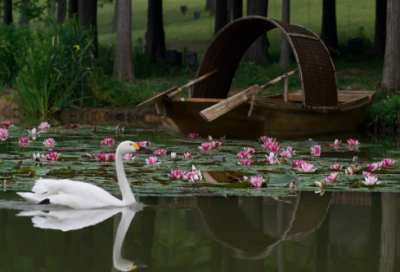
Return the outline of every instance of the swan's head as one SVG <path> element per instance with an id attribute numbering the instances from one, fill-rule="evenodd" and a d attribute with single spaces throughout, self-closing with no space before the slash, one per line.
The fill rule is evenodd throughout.
<path id="1" fill-rule="evenodd" d="M 134 153 L 138 151 L 149 151 L 149 149 L 139 146 L 136 142 L 130 141 L 124 141 L 119 144 L 117 148 L 117 152 L 122 153 L 120 154 L 124 155 L 128 153 Z"/>

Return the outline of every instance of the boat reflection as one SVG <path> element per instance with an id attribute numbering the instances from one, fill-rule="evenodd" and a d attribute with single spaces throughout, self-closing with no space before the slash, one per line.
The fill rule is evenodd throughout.
<path id="1" fill-rule="evenodd" d="M 135 214 L 143 209 L 143 205 L 139 203 L 136 206 L 129 207 L 93 210 L 60 210 L 44 212 L 45 211 L 23 211 L 16 215 L 19 216 L 32 217 L 32 222 L 34 227 L 44 229 L 60 230 L 65 232 L 69 231 L 78 230 L 89 226 L 93 226 L 98 224 L 113 216 L 115 216 L 121 212 L 122 216 L 116 232 L 113 250 L 113 266 L 119 271 L 131 271 L 140 268 L 146 267 L 146 265 L 136 263 L 130 260 L 124 259 L 121 254 L 122 247 L 126 234 L 135 215 Z"/>

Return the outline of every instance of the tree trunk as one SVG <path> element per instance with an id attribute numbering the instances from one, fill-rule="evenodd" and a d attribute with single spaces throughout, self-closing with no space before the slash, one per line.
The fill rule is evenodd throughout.
<path id="1" fill-rule="evenodd" d="M 235 20 L 239 18 L 243 17 L 243 0 L 233 0 L 233 16 L 232 14 L 233 20 Z"/>
<path id="2" fill-rule="evenodd" d="M 3 9 L 4 9 L 3 22 L 8 25 L 12 23 L 13 22 L 12 11 L 12 0 L 4 0 Z"/>
<path id="3" fill-rule="evenodd" d="M 164 60 L 166 47 L 165 44 L 165 37 L 163 25 L 162 0 L 148 0 L 149 7 L 148 8 L 148 16 L 146 36 L 145 47 L 145 51 L 148 56 L 154 61 L 158 62 Z"/>
<path id="4" fill-rule="evenodd" d="M 242 62 L 247 63 L 245 62 L 270 63 L 270 59 L 268 51 L 269 43 L 266 34 L 262 34 L 249 48 L 243 57 Z M 247 15 L 258 15 L 266 17 L 267 16 L 268 2 L 267 0 L 247 0 Z"/>
<path id="5" fill-rule="evenodd" d="M 65 21 L 66 13 L 66 4 L 67 6 L 66 0 L 57 0 L 56 3 L 56 20 L 59 22 L 63 22 Z"/>
<path id="6" fill-rule="evenodd" d="M 385 0 L 376 0 L 376 10 L 375 15 L 376 13 L 375 24 L 374 49 L 374 53 L 376 57 L 383 57 L 385 52 L 386 27 L 386 11 L 387 1 Z"/>
<path id="7" fill-rule="evenodd" d="M 323 8 L 322 23 L 321 38 L 324 42 L 326 46 L 336 49 L 338 48 L 337 24 L 336 21 L 336 0 L 323 0 Z"/>
<path id="8" fill-rule="evenodd" d="M 117 28 L 116 47 L 115 52 L 114 71 L 113 76 L 123 81 L 133 80 L 134 76 L 132 56 L 132 47 L 131 28 L 132 22 L 131 5 L 131 0 L 118 0 L 118 23 Z"/>
<path id="9" fill-rule="evenodd" d="M 20 26 L 23 27 L 29 27 L 29 16 L 30 0 L 23 0 L 22 3 L 22 8 L 20 16 Z"/>
<path id="10" fill-rule="evenodd" d="M 69 0 L 69 18 L 73 18 L 74 15 L 78 16 L 78 0 Z"/>
<path id="11" fill-rule="evenodd" d="M 216 8 L 215 27 L 214 34 L 218 33 L 220 29 L 221 29 L 228 23 L 227 16 L 227 0 L 216 0 Z"/>
<path id="12" fill-rule="evenodd" d="M 400 1 L 396 0 L 387 0 L 387 13 L 386 34 L 385 55 L 382 82 L 381 86 L 385 89 L 394 90 L 400 88 L 400 28 L 398 27 L 400 24 Z"/>
<path id="13" fill-rule="evenodd" d="M 114 31 L 117 31 L 118 21 L 118 5 L 119 1 L 115 1 L 114 10 L 113 20 L 112 23 L 112 27 Z"/>
<path id="14" fill-rule="evenodd" d="M 93 34 L 93 53 L 94 57 L 98 58 L 98 47 L 97 26 L 97 0 L 86 0 L 84 1 L 78 1 L 78 13 L 80 22 L 83 27 L 92 29 Z"/>
<path id="15" fill-rule="evenodd" d="M 279 64 L 281 68 L 285 69 L 286 68 L 290 65 L 290 48 L 289 43 L 285 35 L 282 32 L 281 39 L 281 47 L 280 60 Z M 290 0 L 283 0 L 282 5 L 282 22 L 290 24 Z"/>
<path id="16" fill-rule="evenodd" d="M 396 254 L 396 243 L 397 223 L 399 208 L 399 198 L 397 194 L 393 193 L 382 193 L 382 211 L 381 244 L 381 253 L 380 272 L 390 272 L 394 271 L 394 265 Z M 392 0 L 388 0 L 388 2 L 392 1 Z M 397 2 L 399 0 L 393 0 Z"/>

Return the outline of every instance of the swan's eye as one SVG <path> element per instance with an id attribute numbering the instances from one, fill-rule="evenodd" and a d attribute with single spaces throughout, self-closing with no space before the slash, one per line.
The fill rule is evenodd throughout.
<path id="1" fill-rule="evenodd" d="M 140 148 L 140 146 L 138 144 L 134 143 L 130 144 L 137 150 L 141 149 Z"/>

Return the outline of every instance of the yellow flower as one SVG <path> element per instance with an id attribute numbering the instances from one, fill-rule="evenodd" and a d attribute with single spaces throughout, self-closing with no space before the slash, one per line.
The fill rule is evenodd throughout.
<path id="1" fill-rule="evenodd" d="M 80 50 L 80 46 L 78 45 L 74 45 L 73 48 L 76 48 L 76 51 L 79 51 Z"/>

